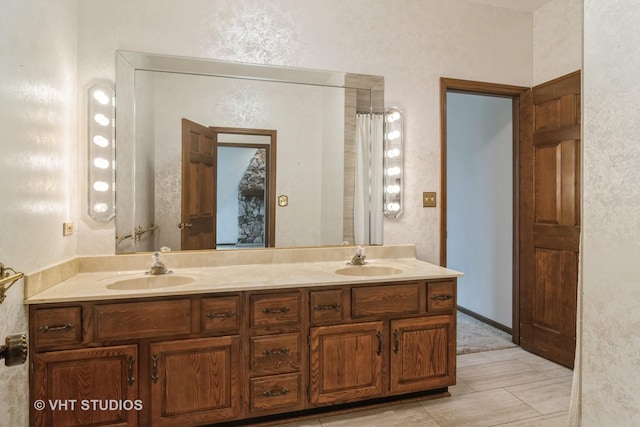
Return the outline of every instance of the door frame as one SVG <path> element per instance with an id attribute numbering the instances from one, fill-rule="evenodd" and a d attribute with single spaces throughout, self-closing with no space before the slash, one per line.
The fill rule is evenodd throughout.
<path id="1" fill-rule="evenodd" d="M 440 77 L 440 173 L 440 265 L 446 268 L 447 262 L 447 93 L 450 92 L 481 95 L 509 98 L 512 100 L 513 154 L 513 238 L 512 245 L 513 249 L 512 284 L 513 291 L 512 324 L 512 340 L 516 345 L 520 342 L 519 311 L 519 210 L 519 194 L 518 190 L 519 174 L 519 103 L 520 95 L 531 88 L 525 87 Z"/>
<path id="2" fill-rule="evenodd" d="M 276 164 L 277 142 L 277 130 L 267 129 L 242 128 L 230 127 L 222 127 L 210 126 L 209 128 L 213 131 L 215 148 L 222 146 L 260 148 L 265 148 L 267 154 L 266 158 L 267 168 L 265 198 L 265 214 L 264 239 L 265 247 L 275 247 L 276 205 Z M 257 136 L 266 136 L 270 138 L 270 144 L 256 143 L 225 143 L 219 141 L 219 134 L 227 134 Z"/>

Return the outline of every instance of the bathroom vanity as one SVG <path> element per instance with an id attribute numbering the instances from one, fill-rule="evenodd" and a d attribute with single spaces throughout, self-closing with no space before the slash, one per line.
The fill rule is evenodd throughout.
<path id="1" fill-rule="evenodd" d="M 446 387 L 455 384 L 456 328 L 456 278 L 460 273 L 410 258 L 374 259 L 366 266 L 345 266 L 345 250 L 340 250 L 336 260 L 306 262 L 262 263 L 178 269 L 169 277 L 192 277 L 192 281 L 163 287 L 139 272 L 83 272 L 28 298 L 30 322 L 31 425 L 38 426 L 64 425 L 173 426 L 206 425 L 246 419 L 255 424 L 280 413 L 299 418 L 319 409 L 344 409 L 346 404 L 383 402 L 403 396 L 426 395 L 437 397 L 448 395 Z M 45 410 L 37 410 L 36 403 L 43 401 Z"/>

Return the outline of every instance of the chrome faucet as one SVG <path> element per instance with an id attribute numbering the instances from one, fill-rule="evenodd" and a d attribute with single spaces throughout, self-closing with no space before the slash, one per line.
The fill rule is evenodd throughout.
<path id="1" fill-rule="evenodd" d="M 355 255 L 351 260 L 350 264 L 353 265 L 365 265 L 365 260 L 366 258 L 365 254 L 365 250 L 362 246 L 357 246 Z"/>
<path id="2" fill-rule="evenodd" d="M 153 275 L 160 275 L 169 274 L 173 271 L 168 270 L 163 261 L 163 255 L 159 252 L 155 252 L 152 256 L 153 263 L 150 269 L 146 274 Z"/>

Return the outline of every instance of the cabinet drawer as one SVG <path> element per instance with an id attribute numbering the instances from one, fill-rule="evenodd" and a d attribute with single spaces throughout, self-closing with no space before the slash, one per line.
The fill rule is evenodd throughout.
<path id="1" fill-rule="evenodd" d="M 203 332 L 223 332 L 237 331 L 240 326 L 241 311 L 240 302 L 240 296 L 230 296 L 228 297 L 219 297 L 203 298 L 201 302 L 201 308 L 202 328 Z"/>
<path id="2" fill-rule="evenodd" d="M 95 331 L 96 340 L 106 340 L 121 339 L 144 338 L 185 334 L 191 333 L 191 303 L 189 299 L 176 300 L 96 305 L 94 310 L 95 314 Z"/>
<path id="3" fill-rule="evenodd" d="M 294 333 L 292 334 L 280 334 L 255 337 L 251 337 L 251 376 L 257 376 L 295 372 L 300 369 L 301 354 L 300 353 L 300 333 Z"/>
<path id="4" fill-rule="evenodd" d="M 298 407 L 302 405 L 301 386 L 301 375 L 297 373 L 258 378 L 251 379 L 250 386 L 250 410 L 253 412 L 269 412 L 272 410 Z"/>
<path id="5" fill-rule="evenodd" d="M 82 312 L 81 307 L 65 307 L 63 308 L 36 309 L 34 319 L 34 325 L 35 343 L 36 347 L 40 347 L 62 345 L 69 345 L 80 344 L 82 341 Z"/>
<path id="6" fill-rule="evenodd" d="M 441 282 L 433 282 L 427 284 L 427 312 L 452 312 L 456 304 L 455 291 L 455 283 L 451 281 L 445 281 Z"/>
<path id="7" fill-rule="evenodd" d="M 408 314 L 419 313 L 420 309 L 420 295 L 421 283 L 412 283 L 357 287 L 352 288 L 352 317 L 361 317 L 377 315 Z"/>
<path id="8" fill-rule="evenodd" d="M 282 326 L 299 325 L 301 321 L 300 311 L 301 305 L 301 297 L 299 293 L 285 293 L 277 294 L 251 295 L 250 302 L 251 327 L 261 327 Z"/>
<path id="9" fill-rule="evenodd" d="M 310 322 L 339 321 L 344 320 L 343 301 L 343 297 L 344 291 L 341 289 L 335 289 L 331 290 L 311 291 L 309 300 L 310 304 Z"/>

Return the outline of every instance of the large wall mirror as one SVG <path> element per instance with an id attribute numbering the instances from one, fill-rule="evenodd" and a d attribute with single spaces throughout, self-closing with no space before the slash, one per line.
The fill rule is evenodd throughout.
<path id="1" fill-rule="evenodd" d="M 382 160 L 384 79 L 379 76 L 278 67 L 123 51 L 117 51 L 116 59 L 116 253 L 155 251 L 168 246 L 171 250 L 192 249 L 239 249 L 249 247 L 290 247 L 353 244 L 382 244 Z M 185 194 L 189 194 L 191 206 L 211 225 L 213 238 L 196 247 L 185 245 L 185 233 L 193 232 L 194 224 L 185 214 Z M 241 180 L 262 181 L 262 197 L 254 186 L 248 191 Z M 185 121 L 201 129 L 189 137 L 184 128 Z M 249 229 L 262 229 L 262 236 L 245 237 Z M 185 154 L 189 143 L 196 154 Z M 189 156 L 196 165 L 188 168 Z M 234 130 L 224 134 L 214 129 Z M 251 220 L 246 214 L 251 209 Z"/>

